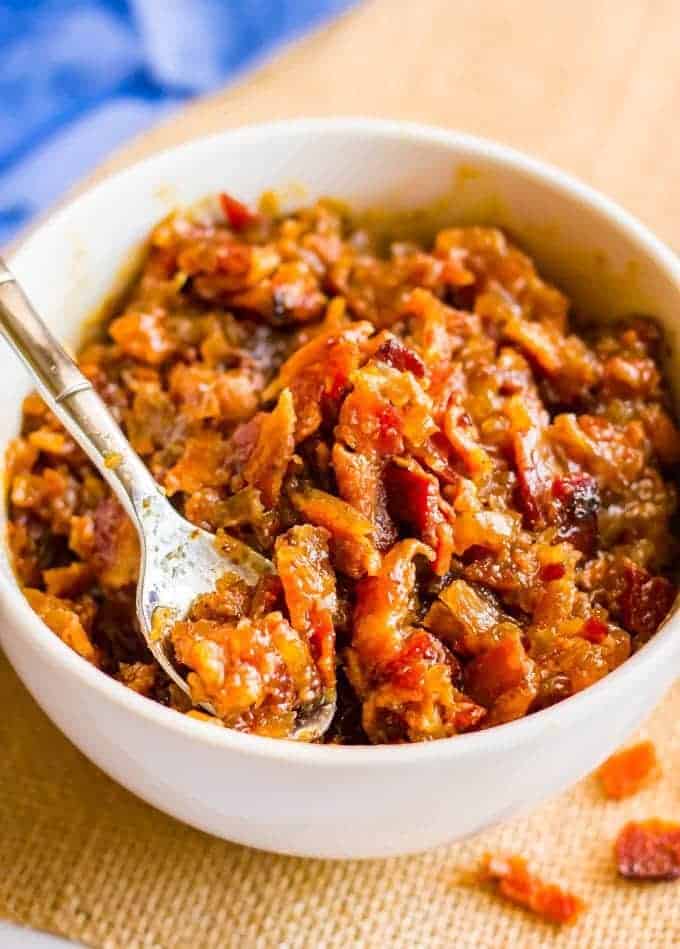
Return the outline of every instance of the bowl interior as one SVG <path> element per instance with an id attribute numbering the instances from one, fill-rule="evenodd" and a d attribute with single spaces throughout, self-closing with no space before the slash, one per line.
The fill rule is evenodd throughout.
<path id="1" fill-rule="evenodd" d="M 245 201 L 256 201 L 263 191 L 276 189 L 285 205 L 299 205 L 324 195 L 338 196 L 353 206 L 400 210 L 430 206 L 433 224 L 495 223 L 508 229 L 536 260 L 542 271 L 559 283 L 581 309 L 606 320 L 640 311 L 656 317 L 666 329 L 672 363 L 677 364 L 680 342 L 678 267 L 674 257 L 637 223 L 612 204 L 569 179 L 501 147 L 451 133 L 400 124 L 358 120 L 306 121 L 275 124 L 225 133 L 156 156 L 100 184 L 54 215 L 23 244 L 10 263 L 40 311 L 59 337 L 74 344 L 87 317 L 110 291 L 115 279 L 154 223 L 178 205 L 189 204 L 214 191 L 227 190 Z M 0 453 L 17 431 L 22 396 L 31 388 L 23 369 L 5 346 L 0 348 L 0 362 L 5 400 L 0 420 Z M 0 579 L 14 586 L 5 548 L 0 549 Z M 5 518 L 4 505 L 0 515 L 0 531 Z"/>

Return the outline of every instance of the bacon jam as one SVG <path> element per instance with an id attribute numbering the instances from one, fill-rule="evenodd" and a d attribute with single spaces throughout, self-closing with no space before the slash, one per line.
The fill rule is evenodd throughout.
<path id="1" fill-rule="evenodd" d="M 670 569 L 677 550 L 673 529 L 680 442 L 660 364 L 662 340 L 653 323 L 636 317 L 623 324 L 594 326 L 570 317 L 566 296 L 540 276 L 531 260 L 498 229 L 476 226 L 441 229 L 429 243 L 395 240 L 386 248 L 335 202 L 323 201 L 290 215 L 254 211 L 225 194 L 201 209 L 173 215 L 154 228 L 141 272 L 98 337 L 79 352 L 82 367 L 167 495 L 188 520 L 215 533 L 238 537 L 272 560 L 278 573 L 253 594 L 226 579 L 173 632 L 174 649 L 192 684 L 194 700 L 211 700 L 223 723 L 242 730 L 281 736 L 299 705 L 337 687 L 338 711 L 326 741 L 342 743 L 426 741 L 508 722 L 556 703 L 601 679 L 653 635 L 673 603 L 677 588 Z M 134 597 L 139 552 L 135 532 L 101 478 L 36 395 L 24 402 L 22 430 L 8 453 L 10 540 L 16 573 L 34 610 L 79 655 L 138 692 L 187 713 L 192 710 L 152 662 L 136 627 Z"/>

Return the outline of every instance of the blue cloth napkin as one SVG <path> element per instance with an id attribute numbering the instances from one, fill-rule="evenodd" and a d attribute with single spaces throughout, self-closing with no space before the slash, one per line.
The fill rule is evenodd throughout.
<path id="1" fill-rule="evenodd" d="M 187 98 L 214 89 L 245 68 L 263 59 L 274 49 L 355 4 L 358 0 L 0 0 L 0 245 L 13 237 L 26 220 L 50 203 L 119 144 L 165 116 Z"/>

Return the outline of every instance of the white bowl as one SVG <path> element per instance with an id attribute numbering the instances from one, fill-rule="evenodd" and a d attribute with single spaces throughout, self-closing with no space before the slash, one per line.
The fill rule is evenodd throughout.
<path id="1" fill-rule="evenodd" d="M 224 731 L 183 716 L 135 694 L 83 661 L 42 624 L 19 592 L 4 551 L 0 555 L 1 610 L 0 639 L 14 667 L 39 704 L 64 733 L 105 772 L 153 805 L 196 827 L 230 840 L 278 852 L 321 857 L 375 857 L 416 851 L 461 838 L 533 806 L 581 778 L 619 745 L 664 694 L 680 665 L 680 631 L 675 617 L 638 653 L 603 681 L 558 705 L 530 717 L 483 732 L 420 745 L 371 747 L 308 746 Z M 382 121 L 344 119 L 290 121 L 222 133 L 154 156 L 87 191 L 36 230 L 13 257 L 11 265 L 59 337 L 75 340 L 82 321 L 108 291 L 131 250 L 170 208 L 224 188 L 248 201 L 270 188 L 287 189 L 299 203 L 327 193 L 361 204 L 417 207 L 447 194 L 449 221 L 492 219 L 508 228 L 577 302 L 603 317 L 642 312 L 656 316 L 665 327 L 677 365 L 680 324 L 680 269 L 678 261 L 646 228 L 609 201 L 561 173 L 503 147 L 447 131 Z M 2 346 L 0 360 L 4 410 L 0 419 L 0 451 L 17 430 L 21 399 L 30 386 L 15 358 Z"/>

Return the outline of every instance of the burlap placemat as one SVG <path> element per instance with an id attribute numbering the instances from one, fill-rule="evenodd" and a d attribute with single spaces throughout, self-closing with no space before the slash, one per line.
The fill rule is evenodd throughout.
<path id="1" fill-rule="evenodd" d="M 178 823 L 128 794 L 87 761 L 52 725 L 33 702 L 5 660 L 0 655 L 0 690 L 3 712 L 0 722 L 0 916 L 67 936 L 101 949 L 255 949 L 313 947 L 455 947 L 459 949 L 532 949 L 544 946 L 619 949 L 658 949 L 680 945 L 680 883 L 635 884 L 617 879 L 612 858 L 612 841 L 625 819 L 655 815 L 680 818 L 680 684 L 647 723 L 645 734 L 657 741 L 665 777 L 626 803 L 605 802 L 593 777 L 532 814 L 469 841 L 414 857 L 368 862 L 313 861 L 270 855 L 220 841 Z M 456 880 L 459 870 L 474 867 L 483 851 L 498 848 L 520 852 L 547 878 L 566 884 L 588 901 L 589 909 L 575 927 L 559 931 L 481 890 Z"/>

